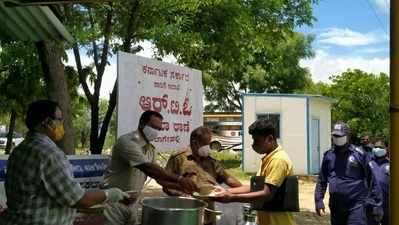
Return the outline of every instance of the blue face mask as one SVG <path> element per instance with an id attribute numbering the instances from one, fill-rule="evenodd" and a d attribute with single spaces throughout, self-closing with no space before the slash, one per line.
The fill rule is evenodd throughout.
<path id="1" fill-rule="evenodd" d="M 386 150 L 387 149 L 381 148 L 374 148 L 373 150 L 373 154 L 376 158 L 380 158 L 385 157 L 387 153 Z"/>

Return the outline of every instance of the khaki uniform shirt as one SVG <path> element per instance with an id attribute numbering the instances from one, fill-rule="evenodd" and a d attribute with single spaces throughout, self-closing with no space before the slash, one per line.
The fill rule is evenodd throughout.
<path id="1" fill-rule="evenodd" d="M 208 156 L 206 159 L 196 161 L 193 155 L 190 147 L 188 147 L 180 152 L 174 155 L 172 155 L 168 161 L 165 169 L 176 174 L 192 179 L 197 185 L 199 187 L 209 185 L 216 185 L 223 182 L 227 179 L 227 175 L 222 165 L 216 160 Z M 215 215 L 205 212 L 204 224 L 214 224 L 216 220 Z M 169 194 L 178 196 L 184 194 L 180 191 L 163 188 Z M 214 209 L 214 202 L 207 200 L 208 208 L 210 209 Z"/>
<path id="2" fill-rule="evenodd" d="M 124 135 L 122 135 L 117 141 L 117 142 L 113 148 L 112 153 L 111 161 L 110 165 L 106 171 L 104 177 L 105 187 L 117 187 L 124 191 L 134 190 L 139 192 L 142 190 L 147 177 L 144 173 L 135 167 L 142 164 L 154 162 L 155 148 L 153 145 L 145 141 L 145 140 L 138 130 Z"/>
<path id="3" fill-rule="evenodd" d="M 166 170 L 185 177 L 188 177 L 194 181 L 198 186 L 213 185 L 224 182 L 227 177 L 226 176 L 225 170 L 221 164 L 216 160 L 209 156 L 205 159 L 197 161 L 193 155 L 190 147 L 187 148 L 176 154 L 171 156 L 166 165 Z"/>

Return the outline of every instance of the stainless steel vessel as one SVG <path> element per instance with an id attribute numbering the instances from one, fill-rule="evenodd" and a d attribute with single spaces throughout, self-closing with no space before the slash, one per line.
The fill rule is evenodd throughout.
<path id="1" fill-rule="evenodd" d="M 142 225 L 203 225 L 203 220 L 204 210 L 207 205 L 205 202 L 197 199 L 180 197 L 147 197 L 142 200 L 141 203 L 143 207 L 142 212 Z"/>

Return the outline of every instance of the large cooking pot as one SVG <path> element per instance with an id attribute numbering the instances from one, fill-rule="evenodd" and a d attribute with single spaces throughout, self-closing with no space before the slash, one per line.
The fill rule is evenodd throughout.
<path id="1" fill-rule="evenodd" d="M 142 200 L 141 203 L 143 207 L 142 210 L 142 225 L 203 225 L 203 220 L 204 210 L 207 205 L 205 202 L 197 199 L 181 197 L 147 197 Z"/>

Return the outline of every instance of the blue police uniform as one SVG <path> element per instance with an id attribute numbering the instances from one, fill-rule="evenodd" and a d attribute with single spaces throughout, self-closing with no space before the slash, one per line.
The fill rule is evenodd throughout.
<path id="1" fill-rule="evenodd" d="M 380 186 L 382 193 L 382 206 L 384 213 L 383 220 L 382 218 L 381 225 L 388 225 L 389 223 L 389 194 L 390 172 L 390 165 L 389 161 L 386 157 L 383 161 L 378 162 L 378 161 L 374 159 L 369 163 L 372 171 L 376 179 L 377 184 Z M 369 221 L 369 225 L 375 225 L 379 223 L 377 223 L 373 221 Z"/>
<path id="2" fill-rule="evenodd" d="M 315 200 L 316 208 L 324 208 L 323 200 L 327 187 L 329 183 L 329 188 L 330 198 L 329 205 L 331 213 L 331 225 L 366 225 L 367 221 L 366 210 L 373 214 L 382 213 L 382 197 L 380 188 L 376 183 L 375 178 L 371 171 L 369 166 L 370 158 L 363 150 L 353 145 L 349 145 L 347 151 L 340 151 L 334 146 L 324 154 L 321 168 L 315 192 Z"/>

